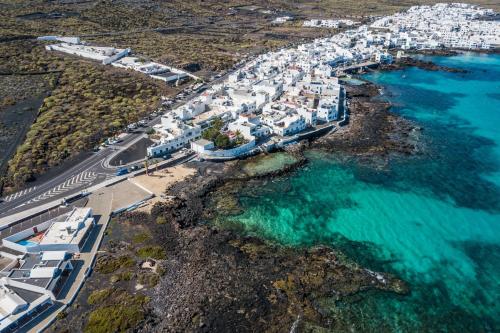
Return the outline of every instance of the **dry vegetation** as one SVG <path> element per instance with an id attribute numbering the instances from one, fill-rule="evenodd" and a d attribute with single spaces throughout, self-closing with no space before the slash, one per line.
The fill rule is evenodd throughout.
<path id="1" fill-rule="evenodd" d="M 136 121 L 142 116 L 156 108 L 160 96 L 165 92 L 166 88 L 142 75 L 121 70 L 72 57 L 64 57 L 55 53 L 46 52 L 42 45 L 25 41 L 15 41 L 0 44 L 5 58 L 9 57 L 9 62 L 2 62 L 1 71 L 25 74 L 30 73 L 50 73 L 41 76 L 47 80 L 52 91 L 45 99 L 38 113 L 38 117 L 27 134 L 24 143 L 19 146 L 8 167 L 7 174 L 4 180 L 7 189 L 20 187 L 26 181 L 82 151 L 89 150 L 104 138 L 120 130 L 128 123 Z M 27 97 L 23 89 L 16 90 L 10 87 L 2 87 L 4 100 L 20 101 Z M 40 78 L 40 75 L 21 75 L 16 85 L 31 85 L 34 77 Z"/>
<path id="2" fill-rule="evenodd" d="M 35 36 L 47 34 L 80 35 L 96 42 L 131 47 L 135 50 L 153 58 L 178 65 L 197 63 L 207 70 L 220 70 L 228 67 L 243 54 L 257 52 L 278 47 L 329 32 L 320 30 L 302 29 L 299 24 L 293 23 L 282 26 L 273 26 L 271 22 L 273 18 L 280 15 L 291 14 L 299 19 L 318 17 L 348 17 L 353 16 L 358 19 L 372 15 L 391 13 L 417 3 L 424 4 L 440 2 L 436 0 L 371 0 L 355 1 L 321 0 L 317 1 L 307 0 L 285 1 L 286 0 L 228 1 L 205 0 L 189 1 L 176 0 L 165 2 L 141 1 L 98 1 L 46 2 L 39 0 L 26 3 L 13 0 L 7 0 L 0 5 L 0 36 L 5 39 L 17 36 Z M 500 7 L 497 0 L 470 0 L 496 9 Z"/>

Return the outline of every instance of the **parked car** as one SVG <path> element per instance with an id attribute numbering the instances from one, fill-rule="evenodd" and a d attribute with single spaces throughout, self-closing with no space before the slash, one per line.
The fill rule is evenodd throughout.
<path id="1" fill-rule="evenodd" d="M 127 174 L 129 172 L 127 168 L 121 168 L 116 171 L 116 176 L 119 176 Z"/>

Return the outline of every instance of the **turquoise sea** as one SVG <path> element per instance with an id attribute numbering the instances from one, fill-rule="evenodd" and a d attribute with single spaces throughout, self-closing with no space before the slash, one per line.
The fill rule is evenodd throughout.
<path id="1" fill-rule="evenodd" d="M 286 245 L 305 246 L 324 243 L 340 249 L 359 263 L 372 269 L 394 273 L 409 283 L 412 293 L 406 297 L 387 293 L 370 293 L 360 301 L 337 304 L 335 308 L 354 331 L 438 332 L 500 332 L 500 55 L 480 55 L 472 53 L 453 57 L 435 57 L 429 58 L 439 64 L 466 69 L 468 73 L 431 72 L 414 68 L 393 72 L 377 72 L 364 77 L 384 87 L 384 94 L 394 105 L 392 111 L 413 121 L 423 128 L 420 138 L 424 153 L 415 157 L 392 157 L 389 162 L 382 165 L 343 156 L 312 151 L 308 154 L 311 161 L 307 166 L 288 177 L 269 182 L 263 186 L 243 188 L 239 194 L 244 213 L 230 218 L 241 224 L 246 231 Z"/>

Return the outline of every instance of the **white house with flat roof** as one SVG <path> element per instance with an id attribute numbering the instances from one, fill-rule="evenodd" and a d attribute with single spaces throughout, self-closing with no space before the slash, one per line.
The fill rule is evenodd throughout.
<path id="1" fill-rule="evenodd" d="M 253 140 L 269 136 L 271 134 L 271 130 L 268 126 L 261 124 L 260 117 L 256 116 L 252 114 L 241 114 L 236 120 L 228 124 L 228 130 L 235 133 L 239 132 L 245 139 L 249 140 Z"/>
<path id="2" fill-rule="evenodd" d="M 199 139 L 201 136 L 201 127 L 197 125 L 191 126 L 169 115 L 161 118 L 161 124 L 155 125 L 154 130 L 160 137 L 155 143 L 147 148 L 147 155 L 152 157 L 165 155 L 181 148 L 187 145 L 192 141 Z"/>
<path id="3" fill-rule="evenodd" d="M 44 48 L 49 51 L 57 51 L 78 56 L 94 60 L 100 61 L 106 65 L 118 60 L 131 52 L 130 48 L 124 49 L 117 49 L 113 47 L 107 47 L 93 46 L 80 44 L 60 43 L 61 44 L 48 45 Z"/>
<path id="4" fill-rule="evenodd" d="M 317 109 L 317 119 L 326 122 L 330 122 L 338 119 L 339 109 L 338 100 L 333 98 L 323 98 L 319 101 Z"/>
<path id="5" fill-rule="evenodd" d="M 6 237 L 2 241 L 2 245 L 7 248 L 24 253 L 29 252 L 52 251 L 67 251 L 72 253 L 76 253 L 81 251 L 95 222 L 93 217 L 91 208 L 74 208 L 72 211 L 19 232 Z"/>

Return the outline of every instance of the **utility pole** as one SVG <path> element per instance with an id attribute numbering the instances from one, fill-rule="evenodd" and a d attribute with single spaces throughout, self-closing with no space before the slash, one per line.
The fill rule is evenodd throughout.
<path id="1" fill-rule="evenodd" d="M 146 156 L 145 161 L 145 163 L 146 175 L 149 176 L 148 169 L 148 160 Z"/>

